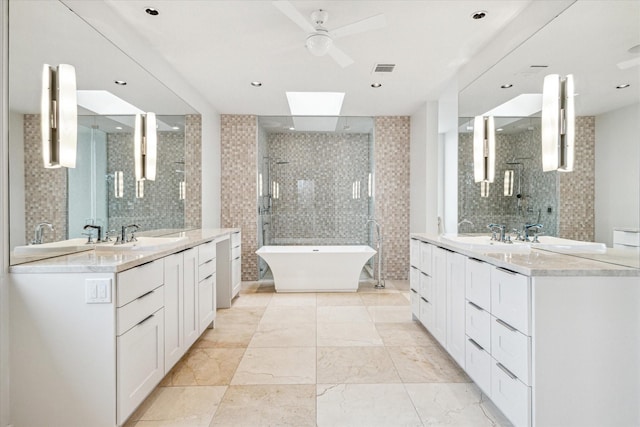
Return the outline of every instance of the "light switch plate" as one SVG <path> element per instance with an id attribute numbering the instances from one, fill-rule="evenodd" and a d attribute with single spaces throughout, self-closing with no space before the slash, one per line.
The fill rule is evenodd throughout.
<path id="1" fill-rule="evenodd" d="M 99 279 L 85 279 L 85 303 L 112 303 L 112 288 L 111 279 L 105 278 Z"/>

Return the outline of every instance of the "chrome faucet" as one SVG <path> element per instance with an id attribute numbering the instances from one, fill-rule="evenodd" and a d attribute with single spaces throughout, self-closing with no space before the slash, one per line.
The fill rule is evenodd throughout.
<path id="1" fill-rule="evenodd" d="M 524 229 L 524 239 L 525 241 L 529 241 L 530 234 L 529 234 L 531 229 L 534 229 L 533 233 L 534 237 L 532 241 L 532 243 L 539 243 L 538 236 L 538 234 L 543 227 L 543 225 L 538 223 L 539 224 L 525 224 Z"/>
<path id="2" fill-rule="evenodd" d="M 96 242 L 99 243 L 103 241 L 102 234 L 102 227 L 97 225 L 88 224 L 83 227 L 84 230 L 91 229 L 93 229 L 97 230 L 97 238 Z M 89 234 L 87 244 L 93 243 L 92 240 L 92 234 Z"/>
<path id="3" fill-rule="evenodd" d="M 366 223 L 367 230 L 370 223 L 374 224 L 376 228 L 376 233 L 377 237 L 376 241 L 377 259 L 378 257 L 377 264 L 378 276 L 375 288 L 385 288 L 385 284 L 382 278 L 382 269 L 381 271 L 382 263 L 382 242 L 383 240 L 381 232 L 381 227 L 379 223 L 374 219 L 369 219 Z"/>
<path id="4" fill-rule="evenodd" d="M 136 240 L 134 235 L 135 231 L 139 229 L 139 226 L 135 224 L 130 224 L 132 225 L 122 226 L 121 230 L 121 234 L 117 239 L 115 243 L 116 244 L 122 244 Z M 131 237 L 129 239 L 127 236 L 129 229 L 134 229 L 131 233 Z"/>
<path id="5" fill-rule="evenodd" d="M 491 240 L 503 242 L 505 242 L 505 236 L 506 226 L 504 225 L 491 223 L 487 226 L 490 230 L 492 234 Z M 499 234 L 499 239 L 498 236 L 498 232 Z"/>
<path id="6" fill-rule="evenodd" d="M 43 228 L 48 227 L 52 232 L 54 229 L 53 224 L 47 222 L 43 222 L 38 224 L 35 226 L 34 235 L 34 239 L 30 243 L 34 245 L 43 243 Z"/>

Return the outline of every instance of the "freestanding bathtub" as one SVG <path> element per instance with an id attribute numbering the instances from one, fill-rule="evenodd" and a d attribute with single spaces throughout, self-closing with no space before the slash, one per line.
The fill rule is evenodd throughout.
<path id="1" fill-rule="evenodd" d="M 273 274 L 276 292 L 356 292 L 358 288 L 359 277 L 364 265 L 377 251 L 368 246 L 263 246 L 255 252 L 267 262 Z"/>

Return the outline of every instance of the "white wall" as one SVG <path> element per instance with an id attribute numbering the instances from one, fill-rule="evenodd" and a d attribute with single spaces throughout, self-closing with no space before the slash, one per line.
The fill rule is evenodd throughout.
<path id="1" fill-rule="evenodd" d="M 612 246 L 613 227 L 640 227 L 640 102 L 620 109 L 596 116 L 595 129 L 596 140 L 595 145 L 595 240 Z"/>
<path id="2" fill-rule="evenodd" d="M 27 243 L 25 237 L 25 196 L 24 191 L 25 187 L 24 172 L 24 124 L 23 115 L 15 112 L 9 112 L 9 134 L 12 138 L 12 142 L 9 146 L 9 158 L 12 160 L 9 168 L 9 182 L 12 184 L 9 197 L 10 197 L 9 207 L 10 211 L 9 217 L 14 219 L 10 224 L 9 237 L 10 241 L 9 246 L 10 248 Z"/>
<path id="3" fill-rule="evenodd" d="M 456 233 L 458 217 L 458 85 L 456 80 L 452 80 L 445 88 L 439 99 L 438 130 L 441 136 L 441 151 L 439 164 L 441 180 L 440 186 L 442 195 L 439 201 L 440 209 L 439 213 L 443 221 L 443 231 L 447 233 Z"/>

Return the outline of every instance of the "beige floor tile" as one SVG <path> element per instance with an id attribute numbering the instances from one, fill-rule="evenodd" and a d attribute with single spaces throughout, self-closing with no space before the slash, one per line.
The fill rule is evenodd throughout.
<path id="1" fill-rule="evenodd" d="M 258 325 L 246 325 L 243 327 L 218 327 L 214 329 L 207 329 L 193 346 L 193 348 L 244 348 L 248 346 Z"/>
<path id="2" fill-rule="evenodd" d="M 226 391 L 227 386 L 198 386 L 196 387 L 161 387 L 157 389 L 155 399 L 142 415 L 136 426 L 208 426 Z"/>
<path id="3" fill-rule="evenodd" d="M 392 293 L 365 293 L 361 294 L 364 305 L 369 306 L 409 306 L 410 304 L 408 301 L 400 292 L 397 291 Z"/>
<path id="4" fill-rule="evenodd" d="M 261 322 L 248 347 L 316 347 L 316 323 L 293 323 L 285 322 L 277 323 Z"/>
<path id="5" fill-rule="evenodd" d="M 323 306 L 317 308 L 317 322 L 329 322 L 333 323 L 346 322 L 371 322 L 372 320 L 366 307 L 362 306 Z"/>
<path id="6" fill-rule="evenodd" d="M 453 384 L 443 383 L 441 384 L 404 384 L 424 424 L 430 426 L 463 426 L 476 427 L 511 426 L 511 424 L 487 397 L 483 395 L 474 383 L 465 383 Z"/>
<path id="7" fill-rule="evenodd" d="M 336 346 L 381 346 L 383 343 L 381 338 L 372 322 L 353 322 L 331 323 L 318 323 L 317 336 L 317 346 L 327 346 L 331 347 Z"/>
<path id="8" fill-rule="evenodd" d="M 399 346 L 420 347 L 437 345 L 435 338 L 430 334 L 416 321 L 400 323 L 376 323 L 376 328 L 383 341 L 385 346 Z"/>
<path id="9" fill-rule="evenodd" d="M 317 423 L 318 427 L 359 426 L 375 427 L 402 426 L 423 426 L 407 392 L 402 384 L 341 384 L 325 385 L 317 385 Z"/>
<path id="10" fill-rule="evenodd" d="M 409 304 L 404 306 L 368 306 L 367 309 L 374 323 L 409 323 L 413 322 L 411 310 Z"/>
<path id="11" fill-rule="evenodd" d="M 403 382 L 408 383 L 458 383 L 471 381 L 461 368 L 438 346 L 430 346 L 428 347 L 387 347 L 396 368 Z"/>
<path id="12" fill-rule="evenodd" d="M 260 348 L 250 347 L 246 351 L 231 382 L 234 385 L 263 384 L 316 384 L 316 349 L 312 347 L 274 348 Z"/>
<path id="13" fill-rule="evenodd" d="M 385 283 L 388 288 L 392 288 L 401 291 L 409 291 L 410 287 L 409 280 L 386 280 Z"/>
<path id="14" fill-rule="evenodd" d="M 401 382 L 391 359 L 385 347 L 319 347 L 317 351 L 317 383 L 397 383 Z"/>
<path id="15" fill-rule="evenodd" d="M 165 377 L 160 385 L 165 386 L 215 385 L 227 385 L 229 384 L 244 353 L 244 348 L 193 348 L 183 357 Z"/>
<path id="16" fill-rule="evenodd" d="M 363 303 L 359 293 L 318 293 L 316 297 L 316 302 L 318 307 L 325 306 L 359 306 L 363 305 Z"/>
<path id="17" fill-rule="evenodd" d="M 292 306 L 296 307 L 307 306 L 316 306 L 316 293 L 275 293 L 270 303 L 271 306 Z"/>
<path id="18" fill-rule="evenodd" d="M 239 385 L 229 387 L 210 425 L 214 427 L 262 426 L 303 427 L 316 425 L 316 385 Z"/>
<path id="19" fill-rule="evenodd" d="M 316 306 L 303 306 L 299 307 L 291 306 L 270 306 L 265 310 L 260 323 L 275 323 L 279 324 L 286 323 L 293 325 L 300 323 L 316 323 Z"/>
<path id="20" fill-rule="evenodd" d="M 366 293 L 374 293 L 381 294 L 392 293 L 396 293 L 399 291 L 393 287 L 375 288 L 376 282 L 372 281 L 360 281 L 358 288 L 358 294 L 362 295 Z"/>
<path id="21" fill-rule="evenodd" d="M 266 308 L 267 307 L 246 307 L 238 306 L 231 309 L 218 309 L 216 315 L 216 328 L 235 327 L 235 326 L 244 325 L 257 324 L 261 319 Z"/>
<path id="22" fill-rule="evenodd" d="M 232 302 L 232 307 L 263 307 L 267 306 L 270 302 L 274 294 L 268 293 L 261 293 L 257 292 L 253 293 L 241 294 L 236 298 Z"/>

